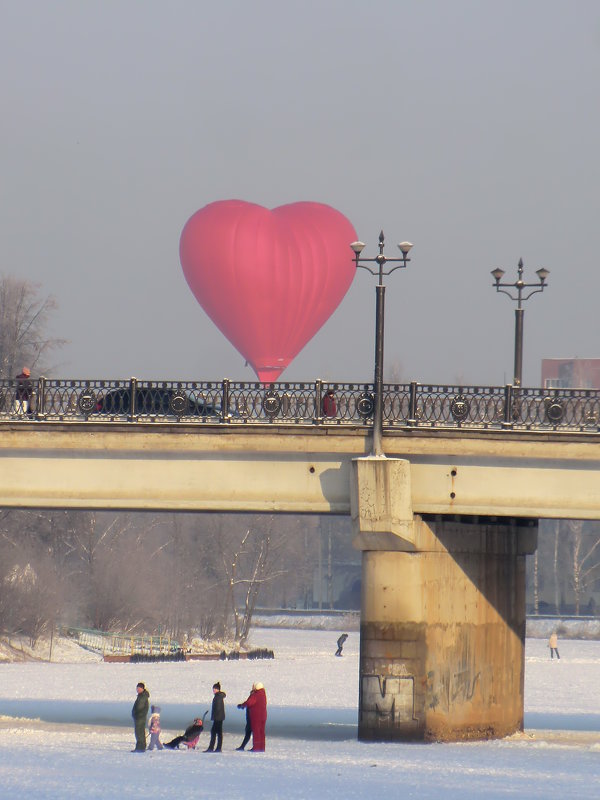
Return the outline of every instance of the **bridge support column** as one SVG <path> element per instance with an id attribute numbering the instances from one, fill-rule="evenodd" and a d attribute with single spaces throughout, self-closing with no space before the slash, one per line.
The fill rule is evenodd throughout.
<path id="1" fill-rule="evenodd" d="M 352 511 L 356 546 L 363 550 L 359 711 L 359 738 L 365 740 L 449 741 L 501 737 L 523 729 L 525 611 L 525 554 L 534 552 L 537 542 L 537 522 L 509 519 L 432 517 L 424 518 L 412 515 L 409 461 L 371 457 L 353 461 Z"/>

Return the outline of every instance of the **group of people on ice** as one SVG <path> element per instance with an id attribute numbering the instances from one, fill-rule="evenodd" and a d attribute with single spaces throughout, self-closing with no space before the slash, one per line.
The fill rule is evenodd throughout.
<path id="1" fill-rule="evenodd" d="M 162 731 L 160 718 L 161 708 L 156 705 L 149 706 L 149 693 L 142 681 L 136 688 L 137 695 L 132 710 L 135 731 L 136 745 L 132 752 L 142 752 L 156 748 L 161 751 L 164 747 L 177 750 L 181 744 L 189 748 L 195 748 L 200 735 L 204 728 L 204 718 L 195 718 L 182 734 L 164 743 L 159 740 Z M 246 725 L 244 738 L 241 744 L 236 750 L 243 751 L 252 736 L 252 752 L 265 752 L 265 729 L 267 717 L 267 699 L 263 683 L 255 683 L 245 701 L 237 705 L 237 709 L 246 709 Z M 218 682 L 213 685 L 213 696 L 211 710 L 212 727 L 209 745 L 204 752 L 221 752 L 223 741 L 223 723 L 225 719 L 225 693 Z M 147 749 L 146 726 L 147 725 L 150 739 Z"/>

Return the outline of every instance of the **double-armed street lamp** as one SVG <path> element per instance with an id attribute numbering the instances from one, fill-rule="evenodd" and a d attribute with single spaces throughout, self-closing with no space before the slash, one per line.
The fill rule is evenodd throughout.
<path id="1" fill-rule="evenodd" d="M 360 255 L 366 244 L 359 241 L 349 244 L 354 253 L 356 267 L 365 269 L 379 278 L 376 287 L 376 324 L 375 347 L 374 392 L 374 409 L 372 454 L 376 456 L 383 456 L 382 441 L 383 411 L 383 379 L 384 333 L 385 287 L 382 279 L 398 269 L 406 267 L 409 261 L 408 254 L 413 246 L 410 242 L 402 242 L 398 246 L 402 254 L 402 258 L 391 258 L 384 255 L 384 234 L 381 230 L 379 237 L 379 254 L 372 258 L 361 258 Z M 391 269 L 386 269 L 386 264 L 395 264 Z M 369 267 L 367 263 L 376 264 L 376 267 Z"/>
<path id="2" fill-rule="evenodd" d="M 501 280 L 505 273 L 501 268 L 490 271 L 495 280 L 495 285 L 497 292 L 503 293 L 518 303 L 515 312 L 515 333 L 514 356 L 514 387 L 520 387 L 522 383 L 523 337 L 524 310 L 521 304 L 535 293 L 542 292 L 547 285 L 546 280 L 549 274 L 548 270 L 542 267 L 536 271 L 540 283 L 525 283 L 522 278 L 523 272 L 523 262 L 521 258 L 518 263 L 518 276 L 516 281 L 512 283 L 502 283 Z M 524 289 L 533 289 L 529 293 L 523 296 Z M 516 289 L 516 296 L 511 292 L 506 289 Z"/>

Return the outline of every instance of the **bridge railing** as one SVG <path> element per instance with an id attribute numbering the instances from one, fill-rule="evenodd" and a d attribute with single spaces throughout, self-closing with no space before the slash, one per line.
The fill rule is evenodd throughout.
<path id="1" fill-rule="evenodd" d="M 310 383 L 281 382 L 265 385 L 257 382 L 217 381 L 169 381 L 56 379 L 41 377 L 25 388 L 15 380 L 0 380 L 0 421 L 33 422 L 37 421 L 80 422 L 181 423 L 235 425 L 272 424 L 367 427 L 372 425 L 374 402 L 373 384 L 314 381 Z M 600 431 L 600 390 L 523 388 L 510 385 L 497 387 L 419 384 L 412 382 L 405 384 L 385 384 L 383 402 L 384 426 L 388 428 L 447 428 L 538 430 L 561 430 L 595 432 Z"/>

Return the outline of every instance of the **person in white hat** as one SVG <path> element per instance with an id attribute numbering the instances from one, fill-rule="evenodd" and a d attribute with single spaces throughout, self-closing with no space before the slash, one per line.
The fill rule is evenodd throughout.
<path id="1" fill-rule="evenodd" d="M 253 743 L 252 752 L 265 752 L 265 729 L 267 717 L 267 702 L 266 693 L 263 684 L 258 682 L 253 685 L 253 689 L 246 701 L 238 706 L 241 708 L 249 708 L 250 724 L 252 732 Z"/>

